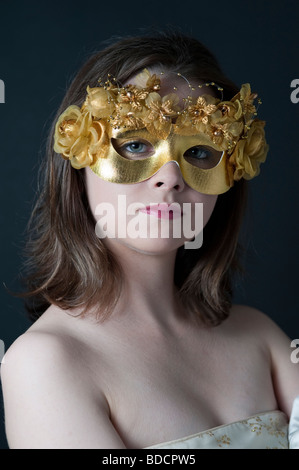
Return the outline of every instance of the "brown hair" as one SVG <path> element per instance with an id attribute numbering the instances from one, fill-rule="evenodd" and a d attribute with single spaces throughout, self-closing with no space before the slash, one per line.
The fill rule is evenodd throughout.
<path id="1" fill-rule="evenodd" d="M 123 83 L 143 68 L 153 66 L 163 66 L 169 71 L 183 73 L 185 77 L 215 82 L 223 88 L 223 99 L 230 99 L 239 89 L 223 74 L 214 56 L 196 39 L 174 32 L 120 39 L 92 56 L 83 66 L 71 84 L 58 111 L 50 132 L 46 149 L 47 159 L 42 167 L 41 191 L 30 220 L 25 269 L 27 308 L 32 321 L 38 318 L 51 303 L 65 309 L 81 307 L 86 311 L 98 304 L 100 313 L 99 319 L 105 319 L 113 309 L 122 291 L 122 272 L 112 254 L 95 235 L 93 216 L 89 208 L 84 183 L 84 170 L 74 170 L 69 163 L 56 154 L 53 149 L 54 124 L 61 113 L 71 104 L 83 105 L 87 86 L 96 86 L 100 77 L 106 77 L 109 73 Z M 246 197 L 246 182 L 242 179 L 226 193 L 219 196 L 213 213 L 205 229 L 203 246 L 197 250 L 178 249 L 175 270 L 175 282 L 178 287 L 181 300 L 188 310 L 200 316 L 208 325 L 216 325 L 228 316 L 232 297 L 232 277 L 238 265 L 238 238 Z"/>

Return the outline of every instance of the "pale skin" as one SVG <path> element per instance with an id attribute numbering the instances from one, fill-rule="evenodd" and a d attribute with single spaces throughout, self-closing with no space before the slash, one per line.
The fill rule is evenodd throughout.
<path id="1" fill-rule="evenodd" d="M 184 239 L 133 240 L 116 238 L 104 241 L 122 266 L 125 280 L 124 292 L 112 315 L 103 322 L 97 322 L 93 316 L 78 317 L 79 311 L 73 310 L 66 312 L 53 305 L 8 349 L 1 368 L 7 436 L 10 448 L 94 448 L 111 449 L 140 448 L 183 437 L 262 412 L 280 409 L 290 416 L 293 400 L 299 393 L 299 366 L 290 361 L 290 339 L 264 314 L 248 306 L 233 305 L 229 318 L 217 327 L 207 327 L 193 320 L 178 301 L 173 281 L 174 264 L 177 248 L 184 243 Z M 93 211 L 104 193 L 107 201 L 114 203 L 118 194 L 126 194 L 129 202 L 140 200 L 143 204 L 165 202 L 204 202 L 204 224 L 213 212 L 217 197 L 198 193 L 186 184 L 177 165 L 170 161 L 148 180 L 133 185 L 116 185 L 102 180 L 89 169 L 86 170 L 86 184 L 90 206 Z"/>

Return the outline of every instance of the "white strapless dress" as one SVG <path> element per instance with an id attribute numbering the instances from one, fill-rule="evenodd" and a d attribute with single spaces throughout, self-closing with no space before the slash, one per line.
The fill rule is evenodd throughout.
<path id="1" fill-rule="evenodd" d="M 288 420 L 286 415 L 281 411 L 277 410 L 254 415 L 246 419 L 223 425 L 182 438 L 146 447 L 146 449 L 289 449 L 288 436 Z"/>

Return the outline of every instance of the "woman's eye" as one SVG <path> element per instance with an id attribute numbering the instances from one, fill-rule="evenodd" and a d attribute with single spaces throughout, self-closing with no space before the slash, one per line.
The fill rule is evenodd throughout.
<path id="1" fill-rule="evenodd" d="M 112 139 L 113 145 L 118 154 L 125 158 L 130 159 L 143 159 L 151 156 L 156 152 L 152 144 L 146 141 L 138 140 L 126 141 L 126 142 L 116 139 Z"/>
<path id="2" fill-rule="evenodd" d="M 204 159 L 209 157 L 209 151 L 205 148 L 200 146 L 196 146 L 189 149 L 185 152 L 184 156 L 197 158 L 200 159 Z"/>
<path id="3" fill-rule="evenodd" d="M 184 153 L 184 157 L 187 162 L 199 168 L 206 169 L 210 169 L 216 166 L 219 162 L 222 156 L 223 152 L 217 150 L 211 147 L 198 145 L 200 146 L 195 146 L 190 148 Z"/>
<path id="4" fill-rule="evenodd" d="M 146 146 L 144 143 L 138 142 L 133 142 L 127 144 L 122 147 L 124 149 L 127 151 L 134 153 L 142 153 L 146 152 L 147 147 Z"/>

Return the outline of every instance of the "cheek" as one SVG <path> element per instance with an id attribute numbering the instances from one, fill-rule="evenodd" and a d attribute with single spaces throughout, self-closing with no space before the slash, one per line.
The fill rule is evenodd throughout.
<path id="1" fill-rule="evenodd" d="M 93 172 L 90 168 L 86 168 L 85 175 L 86 191 L 89 204 L 91 210 L 94 216 L 95 215 L 96 209 L 99 204 L 111 204 L 114 208 L 117 203 L 117 196 L 118 192 L 115 184 L 103 180 Z"/>
<path id="2" fill-rule="evenodd" d="M 214 196 L 206 195 L 203 202 L 203 222 L 204 226 L 206 225 L 212 214 L 217 201 L 218 196 Z"/>
<path id="3" fill-rule="evenodd" d="M 127 214 L 127 208 L 131 203 L 135 203 L 139 201 L 139 193 L 137 189 L 141 185 L 119 184 L 105 181 L 95 174 L 90 168 L 86 168 L 85 177 L 86 191 L 90 209 L 96 222 L 100 222 L 100 226 L 106 226 L 118 230 L 118 221 L 122 219 L 123 214 Z"/>
<path id="4" fill-rule="evenodd" d="M 85 175 L 84 173 L 86 192 L 90 208 L 92 213 L 95 214 L 95 210 L 97 205 L 100 201 L 101 189 L 101 182 L 98 177 L 94 174 L 90 168 L 86 167 L 85 170 Z"/>
<path id="5" fill-rule="evenodd" d="M 209 195 L 201 193 L 195 192 L 194 191 L 192 199 L 192 202 L 198 203 L 202 203 L 203 205 L 203 226 L 205 226 L 210 218 L 212 214 L 217 201 L 218 197 L 217 195 Z"/>

